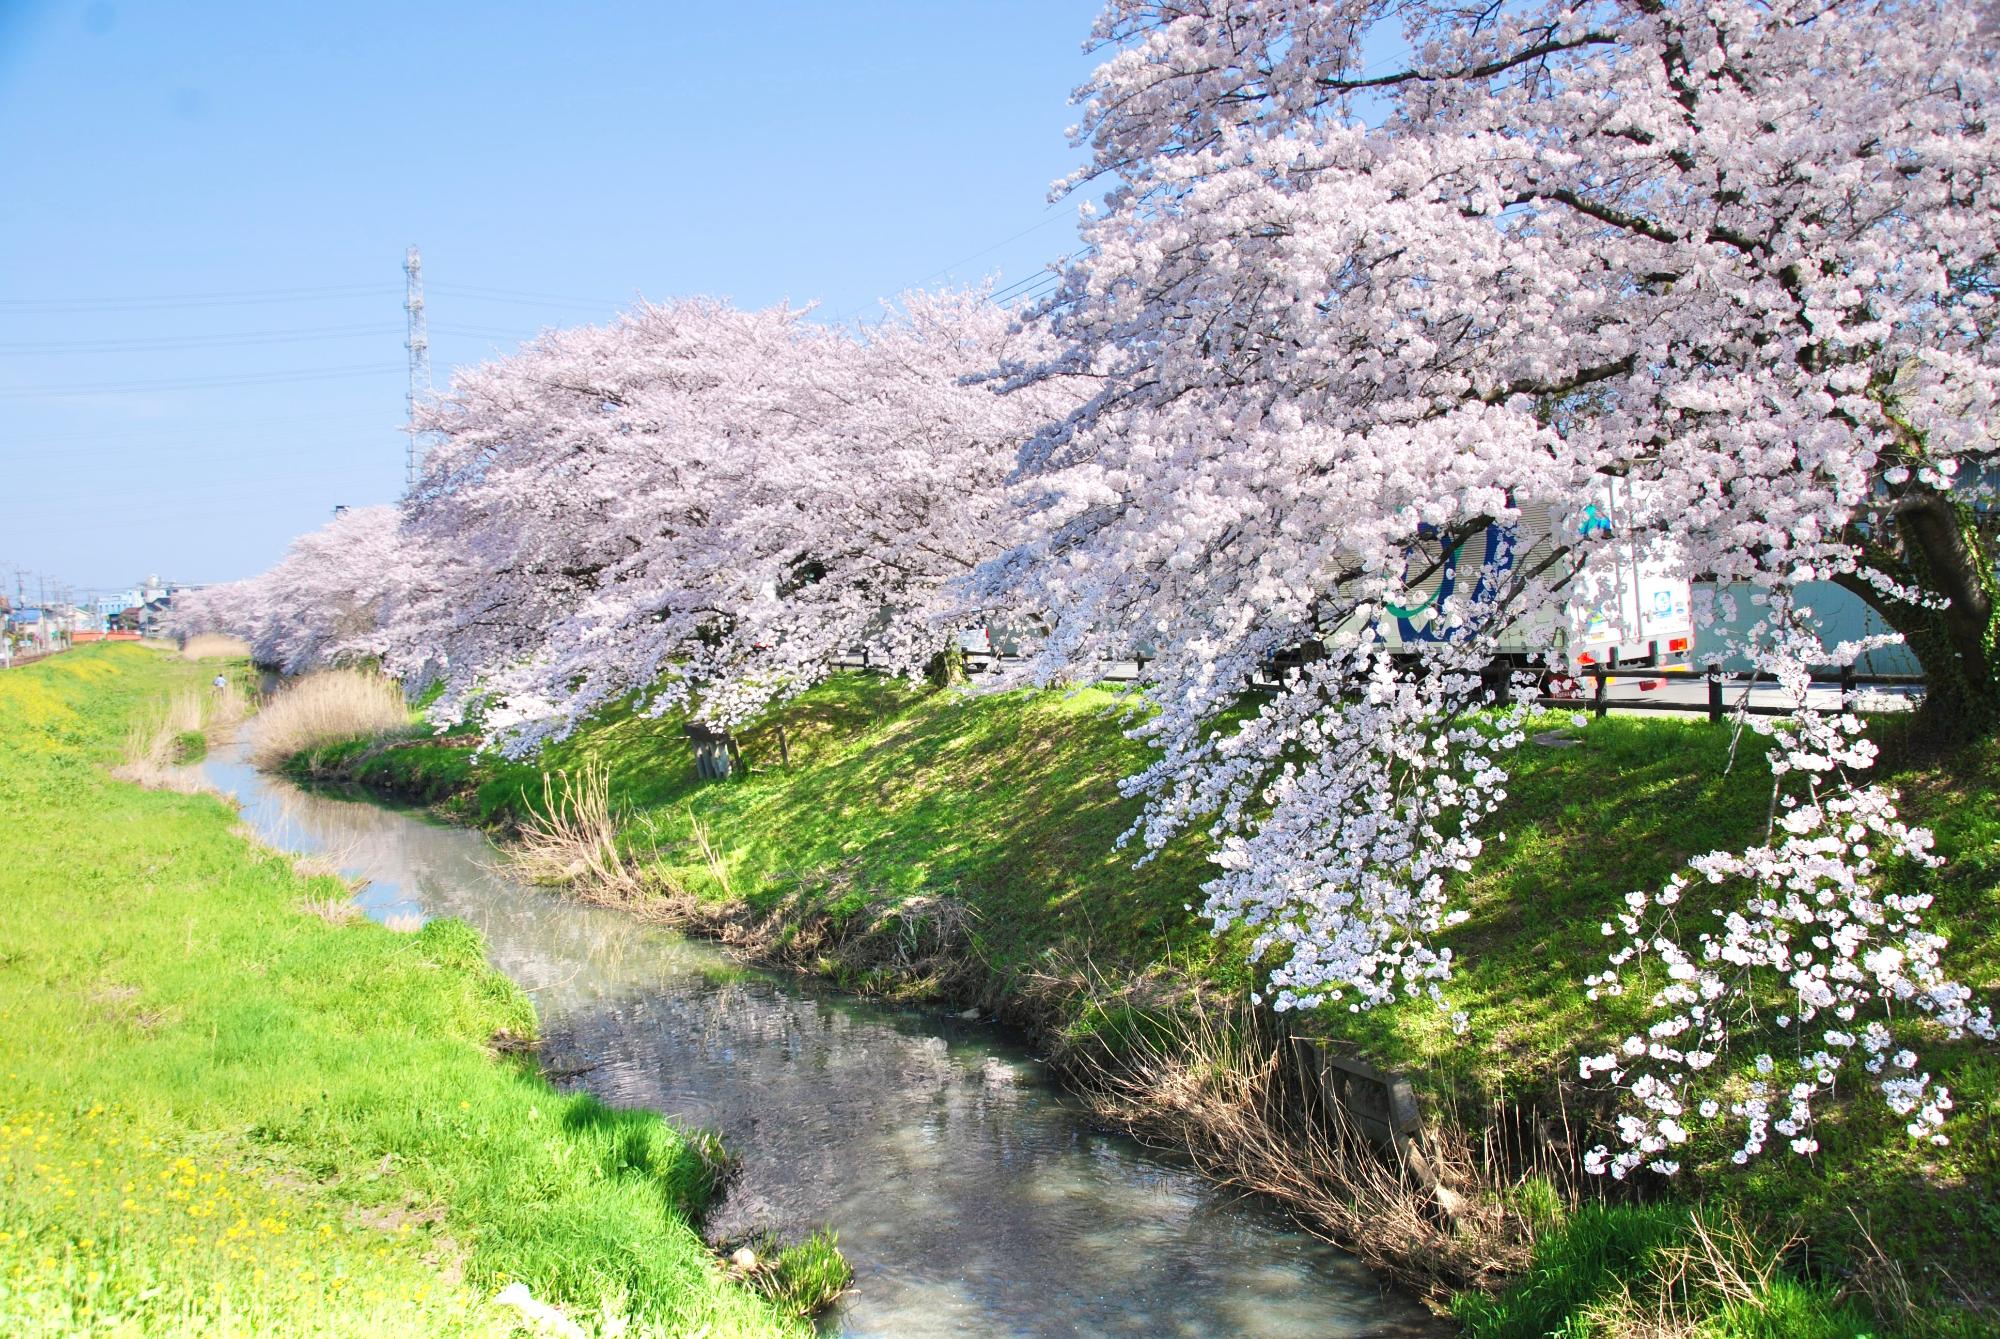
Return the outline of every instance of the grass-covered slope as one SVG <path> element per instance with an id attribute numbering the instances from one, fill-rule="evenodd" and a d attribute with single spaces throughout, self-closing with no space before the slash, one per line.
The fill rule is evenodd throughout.
<path id="1" fill-rule="evenodd" d="M 1238 942 L 1215 942 L 1194 913 L 1206 867 L 1198 834 L 1140 868 L 1113 843 L 1137 813 L 1115 784 L 1142 762 L 1105 692 L 974 697 L 849 676 L 815 689 L 743 736 L 748 774 L 724 783 L 698 781 L 678 723 L 611 714 L 528 766 L 433 743 L 340 746 L 318 766 L 418 799 L 447 800 L 472 820 L 505 824 L 540 801 L 542 771 L 607 763 L 628 849 L 653 867 L 659 886 L 776 911 L 864 915 L 915 897 L 960 899 L 970 909 L 990 988 L 1023 993 L 1042 974 L 1089 969 L 1104 992 L 1160 970 L 1232 990 L 1249 984 Z M 1630 1032 L 1642 998 L 1587 1001 L 1581 979 L 1602 968 L 1609 943 L 1600 930 L 1632 889 L 1656 888 L 1691 855 L 1759 840 L 1771 792 L 1760 739 L 1717 726 L 1697 718 L 1615 717 L 1575 728 L 1563 714 L 1542 722 L 1576 739 L 1573 747 L 1524 746 L 1511 761 L 1510 797 L 1461 893 L 1472 917 L 1448 935 L 1459 963 L 1451 999 L 1471 1017 L 1463 1037 L 1426 1001 L 1357 1014 L 1335 1006 L 1301 1022 L 1414 1079 L 1434 1112 L 1456 1109 L 1475 1131 L 1497 1102 L 1567 1103 L 1580 1119 L 1606 1096 L 1575 1083 L 1576 1058 Z M 1811 1162 L 1777 1149 L 1747 1170 L 1693 1171 L 1654 1191 L 1753 1220 L 1766 1234 L 1803 1234 L 1786 1263 L 1836 1290 L 1864 1270 L 1896 1269 L 1941 1333 L 1973 1334 L 1999 1322 L 1961 1305 L 2000 1303 L 2000 1060 L 1989 1045 L 1928 1045 L 1923 1060 L 1957 1098 L 1946 1149 L 1914 1144 L 1869 1089 L 1853 1085 L 1819 1130 L 1824 1152 Z M 1946 867 L 1918 877 L 1938 899 L 1929 921 L 1953 939 L 1946 963 L 1985 999 L 2000 1000 L 2000 753 L 1990 745 L 1944 762 L 1888 769 L 1912 816 L 1935 827 Z M 1107 1014 L 1101 997 L 1049 1025 L 1078 1029 Z M 1544 1249 L 1551 1258 L 1596 1259 L 1558 1231 Z M 1614 1287 L 1619 1274 L 1600 1270 L 1581 1294 Z M 1506 1326 L 1491 1312 L 1476 1333 L 1530 1333 Z"/>
<path id="2" fill-rule="evenodd" d="M 214 670 L 133 646 L 88 648 L 0 676 L 0 1239 L 0 1334 L 394 1335 L 510 1332 L 515 1314 L 489 1300 L 509 1280 L 589 1321 L 605 1303 L 632 1314 L 635 1332 L 790 1333 L 762 1302 L 723 1280 L 689 1222 L 710 1186 L 710 1150 L 657 1119 L 558 1094 L 527 1067 L 495 1056 L 487 1044 L 500 1032 L 532 1033 L 528 1001 L 486 965 L 477 933 L 449 920 L 405 936 L 366 923 L 331 924 L 304 909 L 308 894 L 345 895 L 332 881 L 302 879 L 285 858 L 252 846 L 221 799 L 144 791 L 105 775 L 128 726 L 171 690 L 204 681 Z"/>
<path id="3" fill-rule="evenodd" d="M 352 777 L 378 789 L 419 801 L 451 800 L 457 813 L 481 824 L 508 824 L 542 801 L 542 774 L 598 761 L 609 765 L 615 805 L 626 820 L 625 843 L 668 884 L 711 898 L 734 898 L 766 911 L 801 899 L 846 915 L 920 896 L 950 896 L 973 909 L 980 953 L 998 977 L 1015 977 L 1085 952 L 1103 970 L 1120 975 L 1166 964 L 1228 983 L 1248 982 L 1238 955 L 1219 948 L 1187 908 L 1206 868 L 1198 841 L 1184 842 L 1147 866 L 1133 867 L 1140 848 L 1115 849 L 1138 809 L 1118 796 L 1117 781 L 1140 764 L 1142 748 L 1122 738 L 1110 693 L 1008 694 L 990 698 L 917 690 L 898 682 L 848 674 L 816 689 L 742 735 L 746 771 L 725 784 L 697 780 L 679 721 L 614 714 L 526 765 L 426 741 L 383 748 L 360 742 L 321 751 L 305 770 Z"/>

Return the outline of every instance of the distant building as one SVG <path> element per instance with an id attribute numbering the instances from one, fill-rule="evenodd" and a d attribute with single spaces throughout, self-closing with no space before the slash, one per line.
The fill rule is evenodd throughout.
<path id="1" fill-rule="evenodd" d="M 26 653 L 46 651 L 50 648 L 54 635 L 52 622 L 43 609 L 36 607 L 24 607 L 10 612 L 7 622 L 8 638 L 18 652 Z"/>
<path id="2" fill-rule="evenodd" d="M 141 632 L 149 636 L 162 635 L 164 622 L 171 611 L 171 595 L 163 593 L 156 598 L 148 600 L 138 607 L 138 625 Z"/>

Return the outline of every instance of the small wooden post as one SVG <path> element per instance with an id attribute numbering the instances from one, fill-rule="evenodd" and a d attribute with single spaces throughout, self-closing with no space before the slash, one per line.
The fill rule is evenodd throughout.
<path id="1" fill-rule="evenodd" d="M 1720 665 L 1712 662 L 1706 670 L 1708 719 L 1713 723 L 1719 723 L 1723 718 L 1723 690 Z"/>
<path id="2" fill-rule="evenodd" d="M 781 762 L 784 767 L 789 768 L 790 763 L 788 739 L 784 725 L 780 723 L 777 728 L 777 736 L 781 757 Z"/>
<path id="3" fill-rule="evenodd" d="M 1607 678 L 1604 666 L 1594 664 L 1592 671 L 1595 682 L 1593 702 L 1594 715 L 1598 718 L 1603 718 L 1607 712 Z"/>

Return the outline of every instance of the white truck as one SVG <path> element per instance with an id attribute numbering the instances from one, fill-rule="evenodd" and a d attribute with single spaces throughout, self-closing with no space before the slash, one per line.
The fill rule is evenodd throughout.
<path id="1" fill-rule="evenodd" d="M 1414 651 L 1421 645 L 1465 635 L 1449 616 L 1454 609 L 1484 600 L 1516 567 L 1537 565 L 1552 551 L 1559 526 L 1572 525 L 1584 535 L 1609 534 L 1612 563 L 1571 603 L 1581 611 L 1565 619 L 1560 613 L 1522 620 L 1504 630 L 1497 643 L 1501 661 L 1546 667 L 1552 679 L 1573 678 L 1594 668 L 1687 666 L 1694 652 L 1691 585 L 1666 558 L 1617 541 L 1625 484 L 1608 479 L 1580 512 L 1558 506 L 1542 508 L 1513 526 L 1487 526 L 1446 554 L 1440 538 L 1429 534 L 1410 547 L 1406 570 L 1412 585 L 1410 602 L 1378 616 L 1378 630 L 1392 651 Z M 1021 628 L 983 624 L 960 633 L 959 645 L 977 666 L 993 659 L 1021 655 L 1033 638 Z M 1319 653 L 1310 647 L 1273 658 L 1274 671 Z M 1129 654 L 1135 660 L 1152 656 L 1152 647 L 1138 642 Z"/>
<path id="2" fill-rule="evenodd" d="M 1555 506 L 1537 510 L 1512 526 L 1488 526 L 1445 553 L 1441 537 L 1418 541 L 1409 554 L 1407 572 L 1414 578 L 1410 602 L 1389 606 L 1377 629 L 1393 650 L 1465 635 L 1448 616 L 1455 607 L 1482 602 L 1517 568 L 1537 566 L 1554 549 L 1558 527 L 1574 526 L 1581 536 L 1608 533 L 1610 563 L 1576 591 L 1571 614 L 1524 619 L 1504 630 L 1497 643 L 1500 658 L 1525 663 L 1553 652 L 1552 669 L 1579 673 L 1594 667 L 1687 665 L 1695 649 L 1691 585 L 1666 555 L 1618 540 L 1626 485 L 1610 479 L 1581 511 Z"/>

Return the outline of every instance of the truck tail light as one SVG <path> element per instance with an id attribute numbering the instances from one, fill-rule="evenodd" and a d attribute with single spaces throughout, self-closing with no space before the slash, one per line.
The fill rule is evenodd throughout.
<path id="1" fill-rule="evenodd" d="M 1684 637 L 1670 639 L 1668 643 L 1668 649 L 1670 653 L 1685 653 L 1689 647 L 1689 639 Z"/>

